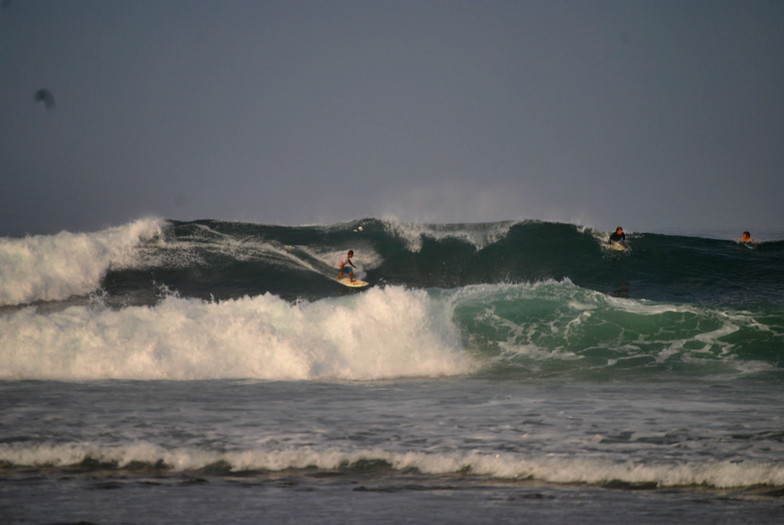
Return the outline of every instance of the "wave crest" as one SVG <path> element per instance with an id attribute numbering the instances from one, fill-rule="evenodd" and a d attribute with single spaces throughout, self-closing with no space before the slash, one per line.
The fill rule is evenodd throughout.
<path id="1" fill-rule="evenodd" d="M 141 241 L 161 235 L 164 222 L 159 219 L 140 219 L 124 226 L 115 227 L 92 233 L 80 233 L 62 232 L 56 235 L 27 237 L 18 239 L 6 238 L 0 239 L 0 305 L 14 305 L 40 301 L 52 301 L 63 300 L 72 296 L 87 294 L 99 288 L 101 278 L 110 267 L 123 267 L 132 265 L 136 255 L 135 249 Z"/>

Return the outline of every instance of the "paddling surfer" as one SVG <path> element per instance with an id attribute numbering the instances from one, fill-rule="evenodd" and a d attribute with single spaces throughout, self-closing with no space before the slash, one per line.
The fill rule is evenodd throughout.
<path id="1" fill-rule="evenodd" d="M 753 239 L 748 231 L 744 231 L 741 238 L 739 242 L 746 247 L 751 249 L 755 249 L 758 247 L 758 243 Z"/>
<path id="2" fill-rule="evenodd" d="M 610 236 L 608 242 L 612 244 L 612 243 L 625 244 L 626 239 L 622 227 L 619 226 Z"/>

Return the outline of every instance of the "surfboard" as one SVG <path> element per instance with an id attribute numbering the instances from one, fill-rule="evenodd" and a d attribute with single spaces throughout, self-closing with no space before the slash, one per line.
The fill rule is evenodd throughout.
<path id="1" fill-rule="evenodd" d="M 741 242 L 745 247 L 752 250 L 757 248 L 757 244 L 755 243 L 745 242 Z"/>
<path id="2" fill-rule="evenodd" d="M 345 276 L 340 278 L 336 278 L 336 281 L 341 284 L 348 287 L 357 288 L 368 286 L 368 282 L 360 280 L 356 280 L 352 283 L 348 277 Z"/>
<path id="3" fill-rule="evenodd" d="M 609 247 L 614 250 L 621 251 L 626 251 L 627 247 L 623 244 L 618 242 L 609 242 Z"/>

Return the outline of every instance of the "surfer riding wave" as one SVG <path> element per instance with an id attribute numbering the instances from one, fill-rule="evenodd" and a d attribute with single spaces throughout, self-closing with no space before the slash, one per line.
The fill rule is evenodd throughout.
<path id="1" fill-rule="evenodd" d="M 335 266 L 335 268 L 339 270 L 338 279 L 342 278 L 345 270 L 349 275 L 349 280 L 351 283 L 355 282 L 353 270 L 357 268 L 356 267 L 351 260 L 354 254 L 353 250 L 349 250 L 346 254 L 342 255 L 338 260 Z"/>

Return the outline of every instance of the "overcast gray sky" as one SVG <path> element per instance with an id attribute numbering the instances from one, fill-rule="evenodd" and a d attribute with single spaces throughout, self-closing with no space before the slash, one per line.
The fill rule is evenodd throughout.
<path id="1" fill-rule="evenodd" d="M 197 0 L 61 1 L 5 0 L 0 9 L 0 236 L 98 229 L 150 215 L 183 220 L 209 218 L 289 225 L 335 222 L 366 217 L 393 218 L 409 222 L 472 222 L 515 219 L 559 220 L 608 229 L 620 224 L 633 231 L 784 229 L 784 1 L 767 1 L 233 1 Z M 52 92 L 53 108 L 34 97 L 41 87 Z"/>

